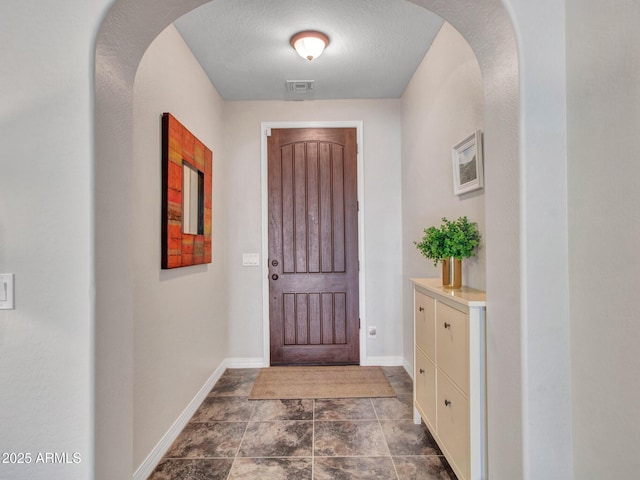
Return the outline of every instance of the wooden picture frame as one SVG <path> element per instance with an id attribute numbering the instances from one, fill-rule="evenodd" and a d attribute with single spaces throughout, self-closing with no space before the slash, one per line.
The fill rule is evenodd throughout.
<path id="1" fill-rule="evenodd" d="M 169 113 L 162 113 L 162 228 L 161 269 L 168 269 L 208 263 L 212 261 L 211 241 L 212 229 L 212 152 L 173 116 Z"/>
<path id="2" fill-rule="evenodd" d="M 454 195 L 461 195 L 478 189 L 483 188 L 483 156 L 482 131 L 478 130 L 464 139 L 452 148 L 453 184 Z"/>

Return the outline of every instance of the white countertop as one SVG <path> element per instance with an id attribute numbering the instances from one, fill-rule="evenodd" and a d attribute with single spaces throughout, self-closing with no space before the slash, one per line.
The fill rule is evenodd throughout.
<path id="1" fill-rule="evenodd" d="M 464 286 L 459 289 L 447 289 L 443 288 L 441 278 L 410 278 L 411 282 L 415 285 L 441 296 L 446 297 L 453 301 L 457 302 L 468 307 L 486 307 L 486 293 L 483 291 Z"/>

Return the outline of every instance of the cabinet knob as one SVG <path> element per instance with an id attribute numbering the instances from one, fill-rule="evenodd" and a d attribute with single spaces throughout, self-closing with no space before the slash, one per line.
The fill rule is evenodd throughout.
<path id="1" fill-rule="evenodd" d="M 446 399 L 444 401 L 445 406 L 448 407 L 450 406 L 452 402 Z"/>
<path id="2" fill-rule="evenodd" d="M 449 329 L 451 326 L 451 324 L 447 322 L 444 322 L 444 327 L 445 329 Z"/>
<path id="3" fill-rule="evenodd" d="M 426 373 L 425 372 L 425 370 L 423 369 L 419 369 L 419 373 L 422 374 Z"/>
<path id="4" fill-rule="evenodd" d="M 419 309 L 420 312 L 424 311 L 424 307 L 420 306 Z"/>

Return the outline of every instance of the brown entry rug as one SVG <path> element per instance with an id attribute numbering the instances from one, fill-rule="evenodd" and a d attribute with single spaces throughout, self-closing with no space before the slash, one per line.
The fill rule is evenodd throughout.
<path id="1" fill-rule="evenodd" d="M 255 382 L 249 398 L 254 399 L 296 399 L 319 398 L 348 398 L 371 397 L 395 397 L 396 394 L 380 367 L 354 366 L 306 366 L 302 367 L 271 367 L 261 369 Z"/>

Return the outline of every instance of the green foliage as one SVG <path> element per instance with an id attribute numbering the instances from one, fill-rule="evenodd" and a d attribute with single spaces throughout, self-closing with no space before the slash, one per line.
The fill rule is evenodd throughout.
<path id="1" fill-rule="evenodd" d="M 420 252 L 428 259 L 433 260 L 435 266 L 437 266 L 438 262 L 446 258 L 451 257 L 458 259 L 468 258 L 475 255 L 475 251 L 480 242 L 481 236 L 478 230 L 476 222 L 469 222 L 466 216 L 463 216 L 454 221 L 450 221 L 445 217 L 442 218 L 442 223 L 440 228 L 432 226 L 424 230 L 425 235 L 421 242 L 414 242 Z"/>

